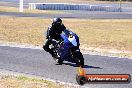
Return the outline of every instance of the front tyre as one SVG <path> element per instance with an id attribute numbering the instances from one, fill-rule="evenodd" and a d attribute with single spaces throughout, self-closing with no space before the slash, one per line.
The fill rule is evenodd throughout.
<path id="1" fill-rule="evenodd" d="M 84 67 L 84 59 L 82 53 L 80 51 L 76 51 L 74 55 L 74 56 L 76 60 L 76 64 L 79 66 Z"/>

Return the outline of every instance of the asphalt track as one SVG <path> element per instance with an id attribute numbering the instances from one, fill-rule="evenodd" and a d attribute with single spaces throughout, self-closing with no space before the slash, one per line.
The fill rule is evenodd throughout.
<path id="1" fill-rule="evenodd" d="M 55 65 L 55 63 L 51 56 L 47 53 L 41 50 L 35 49 L 31 49 L 27 48 L 27 49 L 12 47 L 4 46 L 0 46 L 0 68 L 1 70 L 5 70 L 22 73 L 32 75 L 50 78 L 50 79 L 57 80 L 70 83 L 77 84 L 75 78 L 77 72 L 77 68 L 75 64 L 70 63 L 66 62 L 62 65 Z M 85 60 L 85 65 L 86 73 L 89 74 L 122 74 L 128 74 L 132 75 L 132 60 L 124 58 L 120 59 L 120 58 L 113 57 L 99 56 L 94 55 L 89 55 L 85 54 L 84 56 Z M 56 17 L 69 18 L 86 18 L 109 19 L 107 18 L 114 19 L 131 19 L 132 17 L 132 13 L 124 12 L 120 13 L 118 12 L 112 13 L 114 12 L 93 12 L 73 11 L 69 11 L 70 14 L 34 14 L 14 12 L 0 12 L 0 15 L 3 16 L 7 15 L 7 16 L 26 17 L 31 17 L 50 18 Z M 82 87 L 95 88 L 130 88 L 132 87 L 132 83 L 128 84 L 87 84 Z M 17 6 L 14 4 L 9 4 L 15 6 Z M 6 0 L 8 1 L 10 0 Z"/>
<path id="2" fill-rule="evenodd" d="M 78 18 L 83 19 L 132 19 L 132 13 L 118 13 L 120 12 L 115 13 L 109 12 L 110 13 L 106 12 L 91 12 L 87 13 L 89 12 L 86 13 L 82 11 L 78 11 L 80 12 L 71 13 L 67 14 L 69 13 L 63 14 L 42 14 L 30 13 L 26 13 L 12 12 L 0 12 L 0 15 L 3 16 L 8 16 L 23 17 L 32 17 L 47 18 L 52 18 L 56 17 L 67 18 L 75 18 L 76 20 L 76 18 L 80 19 Z"/>
<path id="3" fill-rule="evenodd" d="M 65 61 L 63 65 L 55 65 L 55 62 L 49 54 L 42 50 L 37 49 L 21 48 L 5 46 L 0 46 L 0 67 L 1 71 L 2 69 L 4 70 L 22 73 L 32 75 L 39 76 L 61 81 L 70 83 L 77 84 L 75 79 L 77 71 L 77 69 L 76 65 L 72 63 L 66 62 Z M 84 56 L 85 60 L 85 65 L 86 73 L 89 74 L 128 74 L 132 75 L 132 60 L 125 58 L 108 57 L 104 56 L 88 55 L 85 54 Z M 132 83 L 128 83 L 130 84 L 87 84 L 82 87 L 95 88 L 130 88 L 132 87 Z"/>
<path id="4" fill-rule="evenodd" d="M 2 16 L 4 15 L 9 16 L 24 17 L 33 17 L 48 18 L 60 17 L 65 18 L 76 18 L 91 19 L 132 19 L 132 4 L 125 4 L 123 5 L 125 9 L 126 6 L 127 8 L 128 6 L 129 10 L 123 9 L 126 11 L 122 12 L 113 12 L 97 11 L 64 11 L 63 10 L 64 14 L 50 14 L 40 13 L 42 14 L 38 13 L 40 14 L 34 13 L 27 13 L 11 12 L 0 12 L 1 17 Z M 1 0 L 1 2 L 9 2 L 6 4 L 7 3 L 3 4 L 0 4 L 2 6 L 12 6 L 19 7 L 18 1 L 16 0 Z M 28 0 L 26 1 L 25 2 L 24 7 L 26 8 L 28 7 L 28 3 L 31 2 L 33 2 L 33 0 Z M 39 1 L 34 1 L 37 2 Z"/>

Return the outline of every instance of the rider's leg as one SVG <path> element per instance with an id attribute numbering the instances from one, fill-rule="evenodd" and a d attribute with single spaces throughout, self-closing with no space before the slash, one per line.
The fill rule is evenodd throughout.
<path id="1" fill-rule="evenodd" d="M 47 52 L 49 52 L 52 56 L 53 58 L 54 56 L 54 52 L 49 48 L 49 44 L 50 45 L 52 41 L 48 40 L 47 40 L 43 46 L 43 49 Z"/>

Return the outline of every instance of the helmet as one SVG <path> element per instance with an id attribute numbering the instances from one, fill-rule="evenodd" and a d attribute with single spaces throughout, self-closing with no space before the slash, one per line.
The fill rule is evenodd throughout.
<path id="1" fill-rule="evenodd" d="M 53 24 L 62 24 L 62 22 L 61 18 L 54 18 L 53 20 Z"/>

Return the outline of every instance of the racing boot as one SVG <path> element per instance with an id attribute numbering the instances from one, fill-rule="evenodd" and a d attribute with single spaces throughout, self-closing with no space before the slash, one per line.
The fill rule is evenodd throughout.
<path id="1" fill-rule="evenodd" d="M 54 50 L 50 50 L 49 52 L 53 58 L 56 58 L 56 54 L 52 51 Z"/>

